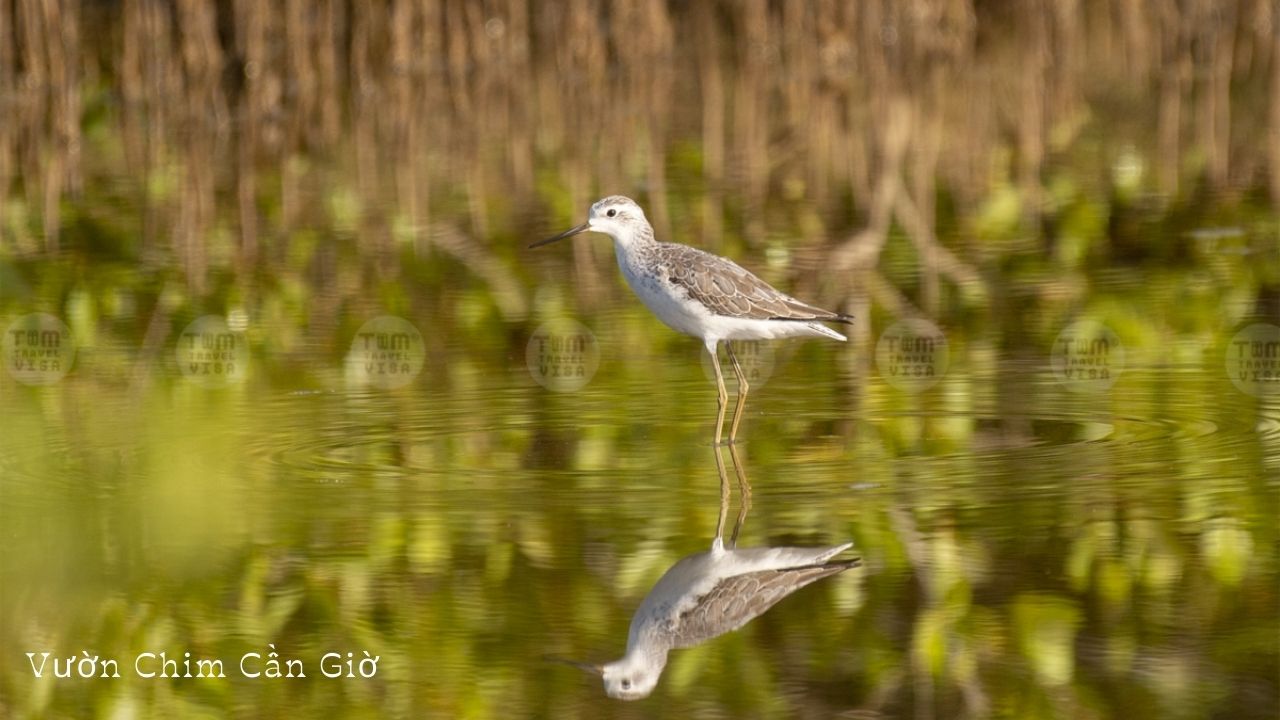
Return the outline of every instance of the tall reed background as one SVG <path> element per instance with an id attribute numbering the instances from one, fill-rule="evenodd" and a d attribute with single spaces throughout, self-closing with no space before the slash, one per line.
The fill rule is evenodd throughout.
<path id="1" fill-rule="evenodd" d="M 295 0 L 282 2 L 7 0 L 0 3 L 0 195 L 4 202 L 3 244 L 26 253 L 58 252 L 80 223 L 111 223 L 137 238 L 143 254 L 170 252 L 197 294 L 217 267 L 243 270 L 282 257 L 299 228 L 349 223 L 365 256 L 389 256 L 398 243 L 441 248 L 493 276 L 493 248 L 550 208 L 574 216 L 603 190 L 641 194 L 660 233 L 669 236 L 677 219 L 715 245 L 726 229 L 753 245 L 765 242 L 776 212 L 806 245 L 822 246 L 842 269 L 872 264 L 893 225 L 926 252 L 942 277 L 971 278 L 964 245 L 978 242 L 980 214 L 995 188 L 1015 192 L 1023 235 L 1045 241 L 1045 220 L 1054 213 L 1049 165 L 1126 164 L 1146 171 L 1142 184 L 1165 204 L 1189 203 L 1201 193 L 1263 193 L 1280 204 L 1280 16 L 1270 0 L 1004 3 L 963 0 L 666 3 L 653 1 L 397 0 L 383 3 Z M 119 192 L 140 217 L 93 217 L 85 198 Z M 940 227 L 956 241 L 938 244 Z"/>

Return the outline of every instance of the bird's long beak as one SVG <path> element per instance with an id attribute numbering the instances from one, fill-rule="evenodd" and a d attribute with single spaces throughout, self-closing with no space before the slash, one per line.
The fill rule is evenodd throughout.
<path id="1" fill-rule="evenodd" d="M 589 221 L 552 237 L 535 242 L 528 246 L 530 249 L 539 247 L 591 230 Z"/>
<path id="2" fill-rule="evenodd" d="M 548 661 L 576 667 L 590 674 L 602 677 L 604 672 L 603 666 L 596 664 L 586 663 L 548 655 L 543 658 Z"/>

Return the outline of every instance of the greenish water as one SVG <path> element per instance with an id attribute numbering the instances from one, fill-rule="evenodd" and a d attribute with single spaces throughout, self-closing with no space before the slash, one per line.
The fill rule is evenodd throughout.
<path id="1" fill-rule="evenodd" d="M 596 3 L 391 3 L 357 7 L 323 1 L 319 12 L 230 4 L 205 17 L 198 3 L 45 4 L 41 22 L 0 3 L 0 153 L 0 677 L 0 718 L 344 717 L 467 718 L 1275 718 L 1280 702 L 1280 133 L 1280 55 L 1267 2 L 1184 8 L 1175 20 L 1075 6 L 897 3 Z M 800 299 L 856 315 L 847 341 L 793 340 L 740 347 L 752 385 L 737 452 L 753 489 L 740 547 L 853 545 L 862 565 L 799 590 L 740 630 L 673 654 L 652 696 L 629 704 L 607 697 L 599 679 L 555 659 L 600 663 L 623 656 L 633 612 L 669 566 L 711 546 L 722 507 L 712 438 L 716 390 L 699 342 L 663 327 L 625 287 L 603 236 L 529 250 L 528 244 L 583 221 L 590 200 L 620 191 L 642 203 L 661 237 L 725 254 Z"/>
<path id="2" fill-rule="evenodd" d="M 617 309 L 590 318 L 602 355 L 598 374 L 578 392 L 553 393 L 532 381 L 520 342 L 469 348 L 447 338 L 416 381 L 395 390 L 358 390 L 337 381 L 296 383 L 268 378 L 256 353 L 243 383 L 206 389 L 172 372 L 156 371 L 141 388 L 96 373 L 83 348 L 75 372 L 48 388 L 4 384 L 4 700 L 12 713 L 194 715 L 212 711 L 267 716 L 336 708 L 351 716 L 599 716 L 627 712 L 589 677 L 543 656 L 601 661 L 622 655 L 630 614 L 663 570 L 681 556 L 707 548 L 717 517 L 718 482 L 708 437 L 715 399 L 692 340 L 676 339 L 624 299 Z M 819 341 L 778 345 L 778 360 L 747 406 L 742 451 L 755 490 L 741 545 L 830 544 L 853 539 L 865 566 L 803 590 L 739 632 L 675 654 L 657 692 L 635 712 L 664 715 L 833 715 L 853 709 L 1032 716 L 1260 717 L 1275 698 L 1277 474 L 1280 470 L 1280 406 L 1273 391 L 1253 398 L 1230 384 L 1218 352 L 1188 348 L 1186 357 L 1152 363 L 1137 344 L 1108 392 L 1072 392 L 1044 359 L 952 335 L 950 369 L 936 386 L 914 395 L 896 389 L 877 373 L 862 374 L 864 349 Z M 120 679 L 35 678 L 23 652 L 119 659 Z M 140 679 L 132 664 L 144 652 L 226 662 L 227 679 Z M 244 678 L 235 664 L 249 652 L 267 658 L 271 643 L 283 658 L 301 659 L 307 679 Z M 381 658 L 374 678 L 320 678 L 322 655 L 366 652 Z"/>

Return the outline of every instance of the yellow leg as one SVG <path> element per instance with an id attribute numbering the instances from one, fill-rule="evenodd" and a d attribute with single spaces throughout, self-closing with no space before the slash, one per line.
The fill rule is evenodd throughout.
<path id="1" fill-rule="evenodd" d="M 749 384 L 737 358 L 731 342 L 726 342 L 726 349 L 733 366 L 738 382 L 738 395 L 729 436 L 729 444 L 735 443 L 740 422 L 745 409 L 745 404 L 749 389 Z"/>
<path id="2" fill-rule="evenodd" d="M 717 382 L 717 397 L 718 407 L 716 424 L 714 433 L 713 450 L 719 476 L 721 493 L 720 504 L 720 512 L 716 532 L 716 538 L 722 541 L 731 493 L 724 463 L 720 450 L 723 426 L 727 404 L 727 392 L 718 358 L 718 342 L 708 342 L 706 347 L 711 356 Z"/>
<path id="3" fill-rule="evenodd" d="M 740 508 L 728 547 L 735 548 L 739 535 L 751 506 L 752 490 L 746 476 L 745 467 L 739 455 L 736 445 L 730 443 L 729 448 L 737 476 L 741 498 Z M 726 493 L 725 488 L 727 481 L 722 470 L 722 506 L 720 523 L 723 524 L 727 510 L 723 497 Z"/>
<path id="4" fill-rule="evenodd" d="M 731 493 L 726 471 L 719 447 L 714 445 L 713 451 L 715 455 L 720 484 L 720 511 L 716 531 L 716 538 L 723 542 L 725 524 L 731 497 Z M 736 545 L 737 527 L 735 527 L 733 541 Z"/>
<path id="5" fill-rule="evenodd" d="M 717 383 L 718 399 L 718 411 L 714 437 L 714 446 L 718 448 L 721 444 L 722 428 L 725 418 L 727 403 L 727 393 L 717 353 L 718 342 L 707 342 L 707 349 L 711 355 Z"/>

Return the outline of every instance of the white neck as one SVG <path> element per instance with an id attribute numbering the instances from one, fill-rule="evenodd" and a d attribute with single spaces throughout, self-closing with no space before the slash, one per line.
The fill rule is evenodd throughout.
<path id="1" fill-rule="evenodd" d="M 606 678 L 630 677 L 639 682 L 655 683 L 667 664 L 668 649 L 665 645 L 648 643 L 629 643 L 627 651 L 623 658 L 604 665 L 604 674 Z"/>
<path id="2" fill-rule="evenodd" d="M 646 223 L 642 225 L 629 225 L 618 228 L 616 233 L 610 233 L 616 247 L 625 250 L 629 250 L 655 242 L 652 227 Z"/>

